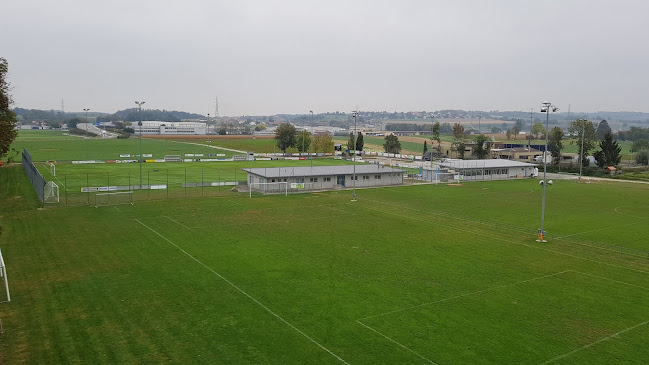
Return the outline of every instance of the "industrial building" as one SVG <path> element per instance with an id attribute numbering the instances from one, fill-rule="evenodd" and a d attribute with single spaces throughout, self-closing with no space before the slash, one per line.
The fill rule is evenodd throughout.
<path id="1" fill-rule="evenodd" d="M 136 135 L 142 134 L 145 135 L 207 135 L 207 124 L 200 122 L 173 122 L 151 121 L 143 121 L 141 126 L 134 122 L 131 127 L 135 130 Z"/>

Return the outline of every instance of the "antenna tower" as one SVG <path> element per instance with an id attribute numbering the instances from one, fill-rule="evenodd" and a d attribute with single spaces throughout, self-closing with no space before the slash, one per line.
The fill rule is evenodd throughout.
<path id="1" fill-rule="evenodd" d="M 215 115 L 214 113 L 215 118 L 218 117 L 219 117 L 219 108 L 218 101 L 218 97 L 219 96 L 215 97 Z"/>
<path id="2" fill-rule="evenodd" d="M 61 108 L 62 114 L 65 114 L 64 104 L 64 100 L 62 97 L 61 102 Z"/>

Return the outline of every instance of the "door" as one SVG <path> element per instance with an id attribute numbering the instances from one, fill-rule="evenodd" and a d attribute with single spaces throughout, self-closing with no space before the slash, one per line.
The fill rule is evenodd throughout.
<path id="1" fill-rule="evenodd" d="M 337 175 L 337 185 L 339 185 L 343 187 L 345 186 L 345 175 Z"/>

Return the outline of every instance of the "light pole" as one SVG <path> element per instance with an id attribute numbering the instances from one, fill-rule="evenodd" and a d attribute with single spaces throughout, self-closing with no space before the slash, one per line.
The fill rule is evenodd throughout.
<path id="1" fill-rule="evenodd" d="M 356 164 L 356 140 L 357 136 L 356 127 L 356 121 L 358 113 L 358 111 L 353 111 L 352 116 L 354 120 L 354 142 L 353 149 L 354 147 L 353 161 L 353 188 L 352 201 L 356 201 L 356 195 L 355 191 L 356 183 L 356 168 L 355 170 Z"/>
<path id="2" fill-rule="evenodd" d="M 209 134 L 209 129 L 210 113 L 207 113 L 206 131 L 206 134 Z"/>
<path id="3" fill-rule="evenodd" d="M 311 140 L 310 143 L 311 157 L 310 155 L 311 163 L 311 167 L 313 167 L 313 157 L 314 159 L 313 152 L 313 140 Z M 314 113 L 313 110 L 310 110 L 311 118 L 311 128 L 313 128 L 314 127 L 313 122 Z"/>
<path id="4" fill-rule="evenodd" d="M 87 133 L 88 131 L 88 111 L 91 109 L 87 108 L 83 108 L 83 110 L 85 113 L 85 127 Z M 88 149 L 86 144 L 86 160 L 88 160 Z"/>
<path id="5" fill-rule="evenodd" d="M 578 182 L 581 182 L 582 178 L 583 155 L 583 146 L 584 142 L 585 128 L 586 122 L 584 121 L 583 120 L 581 141 L 580 156 L 580 164 L 579 177 Z"/>
<path id="6" fill-rule="evenodd" d="M 538 237 L 537 242 L 547 242 L 543 237 L 545 233 L 544 228 L 545 202 L 546 191 L 547 183 L 546 179 L 547 165 L 547 161 L 549 121 L 549 115 L 550 111 L 555 112 L 559 109 L 549 102 L 542 102 L 541 113 L 546 112 L 546 132 L 544 156 L 543 160 L 544 162 L 544 168 L 542 184 L 543 188 L 542 197 L 542 206 L 541 227 L 538 232 Z"/>
<path id="7" fill-rule="evenodd" d="M 138 106 L 138 113 L 139 121 L 138 123 L 140 135 L 139 138 L 139 142 L 140 152 L 139 156 L 140 178 L 140 182 L 139 189 L 142 190 L 142 143 L 141 145 L 142 137 L 142 127 L 141 108 L 144 103 L 145 105 L 145 101 L 135 101 L 135 102 Z"/>

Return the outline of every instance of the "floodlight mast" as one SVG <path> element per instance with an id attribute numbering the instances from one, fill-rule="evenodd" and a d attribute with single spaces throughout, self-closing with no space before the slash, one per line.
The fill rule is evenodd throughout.
<path id="1" fill-rule="evenodd" d="M 354 150 L 353 159 L 353 188 L 352 201 L 356 201 L 356 194 L 355 190 L 356 186 L 356 168 L 355 170 L 356 164 L 356 141 L 357 137 L 356 120 L 358 115 L 358 111 L 353 111 L 352 115 L 354 122 L 354 136 L 353 140 L 354 140 L 353 146 Z"/>
<path id="2" fill-rule="evenodd" d="M 549 115 L 550 111 L 555 112 L 560 109 L 558 108 L 547 101 L 542 103 L 541 112 L 546 114 L 546 132 L 544 157 L 543 160 L 544 164 L 544 168 L 542 184 L 543 185 L 542 192 L 542 208 L 541 223 L 541 227 L 538 232 L 538 237 L 537 242 L 547 242 L 544 238 L 545 231 L 544 230 L 545 201 L 547 183 L 546 179 L 547 167 L 548 138 L 549 132 Z"/>
<path id="3" fill-rule="evenodd" d="M 139 190 L 142 190 L 142 142 L 141 144 L 142 138 L 142 125 L 141 108 L 144 103 L 145 105 L 145 101 L 135 101 L 135 102 L 138 106 L 138 113 L 139 121 L 138 123 L 140 135 L 139 138 L 139 146 L 140 152 L 138 162 L 139 160 L 140 174 L 140 181 Z"/>
<path id="4" fill-rule="evenodd" d="M 313 157 L 314 159 L 313 152 L 313 144 L 314 142 L 312 137 L 310 140 L 311 157 L 310 155 L 311 165 L 312 168 L 313 166 Z M 314 113 L 313 110 L 310 110 L 311 118 L 311 125 L 312 131 L 314 130 L 313 127 L 314 127 L 313 120 Z"/>

